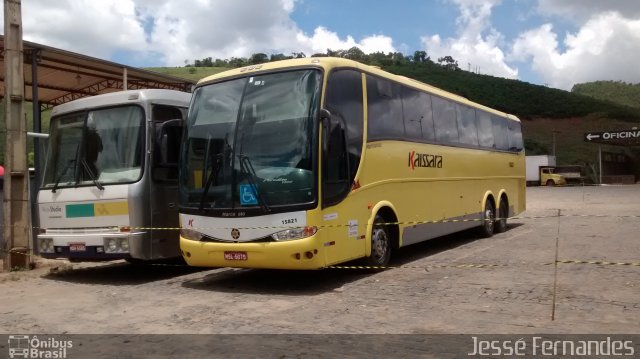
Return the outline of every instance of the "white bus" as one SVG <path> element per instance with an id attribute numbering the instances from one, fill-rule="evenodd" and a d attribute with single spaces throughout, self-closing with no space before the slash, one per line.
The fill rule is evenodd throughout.
<path id="1" fill-rule="evenodd" d="M 73 261 L 84 261 L 126 259 L 130 261 L 169 258 L 179 256 L 179 232 L 167 228 L 178 227 L 177 188 L 177 165 L 183 123 L 191 95 L 183 92 L 156 89 L 124 91 L 84 98 L 55 107 L 52 112 L 46 162 L 37 200 L 40 225 L 36 241 L 39 254 L 46 258 L 67 258 Z"/>

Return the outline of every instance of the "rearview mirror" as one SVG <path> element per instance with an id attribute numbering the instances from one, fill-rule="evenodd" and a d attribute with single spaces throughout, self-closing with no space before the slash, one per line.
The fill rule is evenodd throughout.
<path id="1" fill-rule="evenodd" d="M 172 167 L 177 166 L 179 157 L 184 121 L 181 119 L 176 119 L 163 122 L 156 131 L 156 148 L 155 161 L 156 165 L 163 167 Z"/>

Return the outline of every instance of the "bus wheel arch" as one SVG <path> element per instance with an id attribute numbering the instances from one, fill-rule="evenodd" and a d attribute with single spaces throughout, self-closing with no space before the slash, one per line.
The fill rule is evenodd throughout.
<path id="1" fill-rule="evenodd" d="M 479 227 L 479 231 L 481 236 L 487 238 L 492 236 L 495 232 L 496 206 L 495 200 L 493 195 L 491 192 L 487 192 L 483 201 L 482 209 L 480 219 L 481 223 Z"/>
<path id="2" fill-rule="evenodd" d="M 509 216 L 509 202 L 507 194 L 503 191 L 500 196 L 499 204 L 496 211 L 497 215 L 496 216 L 496 221 L 494 231 L 496 233 L 502 233 L 506 231 L 507 227 L 507 220 Z"/>
<path id="3" fill-rule="evenodd" d="M 387 266 L 392 252 L 399 247 L 400 231 L 397 216 L 393 207 L 389 204 L 380 204 L 372 209 L 372 217 L 370 218 L 367 226 L 366 245 L 364 262 L 370 266 Z"/>

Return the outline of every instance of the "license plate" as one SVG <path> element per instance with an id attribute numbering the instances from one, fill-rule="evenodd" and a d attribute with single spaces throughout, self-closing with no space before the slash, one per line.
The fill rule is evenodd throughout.
<path id="1" fill-rule="evenodd" d="M 224 254 L 224 259 L 227 260 L 242 261 L 246 261 L 248 258 L 247 252 L 243 251 L 225 251 Z"/>
<path id="2" fill-rule="evenodd" d="M 86 251 L 86 247 L 85 243 L 69 243 L 69 248 L 70 252 L 84 252 Z"/>

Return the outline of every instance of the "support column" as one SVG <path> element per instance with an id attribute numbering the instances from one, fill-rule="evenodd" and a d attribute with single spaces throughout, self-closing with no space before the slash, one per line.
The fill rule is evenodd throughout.
<path id="1" fill-rule="evenodd" d="M 26 149 L 26 122 L 24 108 L 24 76 L 22 30 L 21 7 L 21 0 L 4 0 L 4 43 L 5 109 L 6 135 L 4 189 L 4 231 L 5 247 L 3 252 L 5 269 L 28 268 L 30 260 L 29 256 L 30 250 L 29 236 L 30 226 L 28 192 L 28 173 Z"/>
<path id="2" fill-rule="evenodd" d="M 599 170 L 599 184 L 602 185 L 602 180 L 603 174 L 602 176 L 603 169 L 602 158 L 602 154 L 601 145 L 599 145 L 598 148 L 598 152 Z"/>
<path id="3" fill-rule="evenodd" d="M 42 161 L 41 156 L 41 148 L 42 142 L 39 135 L 33 136 L 34 160 L 34 164 L 35 174 L 32 183 L 30 177 L 29 188 L 31 201 L 30 205 L 31 217 L 31 228 L 32 248 L 34 252 L 38 252 L 37 236 L 40 225 L 39 220 L 37 198 L 38 190 L 42 176 L 43 170 L 41 166 Z M 41 121 L 41 105 L 39 101 L 38 78 L 38 64 L 40 61 L 40 49 L 33 49 L 30 54 L 31 58 L 32 100 L 33 126 L 33 130 L 36 134 L 40 134 L 42 130 Z"/>
<path id="4" fill-rule="evenodd" d="M 122 90 L 124 91 L 128 90 L 128 73 L 127 68 L 123 68 L 123 88 Z"/>

